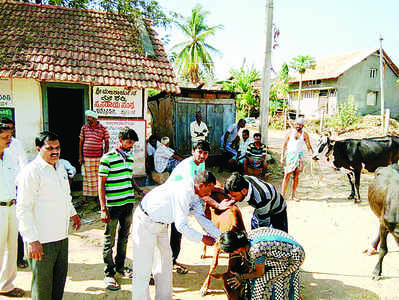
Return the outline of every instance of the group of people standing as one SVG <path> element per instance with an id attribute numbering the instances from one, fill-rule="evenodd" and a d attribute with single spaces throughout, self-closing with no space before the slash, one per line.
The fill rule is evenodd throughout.
<path id="1" fill-rule="evenodd" d="M 219 204 L 210 197 L 212 191 L 222 188 L 212 173 L 206 171 L 204 163 L 210 152 L 209 143 L 203 138 L 193 144 L 192 156 L 184 160 L 172 171 L 168 180 L 147 194 L 141 202 L 133 217 L 133 299 L 149 299 L 148 283 L 152 273 L 155 279 L 156 299 L 172 299 L 172 271 L 176 256 L 173 250 L 177 244 L 173 237 L 174 231 L 181 233 L 189 239 L 209 245 L 219 241 L 221 249 L 226 253 L 239 254 L 251 263 L 250 272 L 242 274 L 238 273 L 228 281 L 233 288 L 244 287 L 242 296 L 246 299 L 300 299 L 299 269 L 304 260 L 305 253 L 302 247 L 292 236 L 288 235 L 287 205 L 283 197 L 273 185 L 258 178 L 235 172 L 226 180 L 223 191 L 229 196 Z M 204 203 L 223 211 L 241 201 L 245 201 L 255 209 L 251 221 L 252 230 L 247 233 L 241 232 L 229 232 L 221 233 L 205 216 L 203 210 Z M 236 124 L 232 125 L 229 132 L 223 136 L 223 147 L 229 150 L 229 135 L 234 139 L 240 129 L 245 127 L 245 121 L 241 120 Z M 207 235 L 197 232 L 188 223 L 188 214 L 193 214 Z M 297 131 L 299 136 L 294 138 L 307 144 L 303 134 Z M 294 150 L 290 145 L 288 152 L 301 150 L 298 145 Z M 303 160 L 297 159 L 298 166 L 303 165 Z M 171 237 L 168 236 L 168 226 L 171 225 Z M 303 124 L 300 118 L 297 123 L 302 123 L 298 128 L 302 130 Z M 287 133 L 289 141 L 293 133 Z M 303 159 L 303 153 L 297 157 Z M 202 152 L 199 160 L 198 151 Z M 180 250 L 180 238 L 178 244 Z"/>
<path id="2" fill-rule="evenodd" d="M 87 110 L 86 115 L 88 123 L 81 128 L 79 150 L 79 160 L 84 166 L 84 184 L 83 193 L 85 202 L 90 197 L 98 197 L 101 210 L 101 221 L 105 223 L 103 254 L 104 264 L 104 280 L 108 290 L 120 290 L 116 275 L 125 276 L 132 274 L 132 299 L 149 299 L 149 281 L 152 273 L 155 281 L 157 299 L 172 299 L 172 273 L 174 265 L 182 267 L 176 260 L 180 251 L 182 234 L 192 241 L 201 242 L 206 245 L 214 245 L 219 239 L 222 250 L 228 253 L 239 253 L 252 263 L 249 273 L 238 274 L 229 280 L 232 287 L 244 286 L 247 299 L 263 299 L 267 295 L 281 300 L 289 292 L 293 299 L 300 299 L 298 271 L 304 259 L 304 249 L 288 234 L 287 205 L 282 196 L 273 185 L 255 177 L 234 173 L 226 180 L 223 191 L 229 196 L 220 203 L 210 197 L 211 192 L 223 188 L 212 173 L 205 170 L 205 162 L 211 149 L 205 138 L 208 133 L 206 126 L 201 125 L 201 116 L 197 115 L 197 126 L 191 126 L 196 137 L 192 142 L 192 155 L 182 161 L 172 169 L 168 180 L 145 195 L 133 178 L 134 158 L 131 151 L 138 138 L 137 133 L 127 126 L 119 132 L 117 148 L 109 150 L 109 135 L 105 127 L 98 122 L 95 112 Z M 77 231 L 82 223 L 73 206 L 68 175 L 65 167 L 60 161 L 61 144 L 59 136 L 50 132 L 42 132 L 34 139 L 38 154 L 34 160 L 24 166 L 19 165 L 17 151 L 11 149 L 13 131 L 9 125 L 0 122 L 0 212 L 1 216 L 0 255 L 0 295 L 12 297 L 23 297 L 24 291 L 12 285 L 16 276 L 17 248 L 17 233 L 19 229 L 25 243 L 25 253 L 32 271 L 32 300 L 62 299 L 68 268 L 68 229 L 70 220 Z M 221 233 L 210 220 L 204 216 L 203 203 L 220 210 L 225 210 L 244 200 L 255 209 L 251 222 L 251 230 L 248 234 L 232 232 Z M 245 127 L 245 121 L 241 120 L 222 136 L 223 148 L 230 149 L 230 139 Z M 131 225 L 133 246 L 133 271 L 125 267 L 127 241 Z M 306 136 L 297 128 L 295 133 L 287 134 L 288 146 L 291 139 L 301 139 L 309 146 Z M 192 213 L 206 233 L 197 232 L 189 223 L 188 217 Z M 296 158 L 300 168 L 302 155 L 296 157 L 288 156 L 290 148 L 301 149 L 298 145 L 287 149 L 287 160 L 291 166 Z M 118 226 L 119 226 L 116 256 L 113 250 Z M 134 194 L 145 197 L 140 202 Z M 171 233 L 169 238 L 169 224 Z"/>
<path id="3" fill-rule="evenodd" d="M 234 172 L 225 182 L 223 191 L 228 195 L 226 199 L 219 203 L 210 197 L 212 191 L 220 190 L 215 177 L 212 173 L 205 170 L 205 161 L 209 154 L 209 142 L 200 141 L 193 146 L 192 156 L 182 161 L 174 170 L 166 182 L 147 193 L 134 213 L 132 234 L 133 246 L 133 299 L 149 299 L 149 284 L 151 273 L 154 274 L 156 299 L 172 299 L 172 275 L 174 254 L 173 249 L 173 239 L 169 238 L 168 231 L 170 225 L 174 223 L 176 230 L 192 241 L 201 242 L 206 245 L 212 245 L 218 240 L 223 251 L 234 254 L 239 253 L 247 260 L 251 262 L 249 273 L 239 274 L 229 280 L 229 284 L 234 288 L 244 285 L 243 291 L 248 299 L 278 299 L 282 299 L 290 293 L 290 299 L 300 299 L 299 268 L 303 263 L 305 255 L 302 246 L 288 234 L 287 205 L 282 196 L 273 185 L 255 177 Z M 251 225 L 252 230 L 247 235 L 243 232 L 229 232 L 221 233 L 210 220 L 206 219 L 203 209 L 205 203 L 220 210 L 225 210 L 244 200 L 254 208 Z M 191 227 L 188 220 L 189 214 L 193 215 L 206 233 L 201 233 Z"/>
<path id="4" fill-rule="evenodd" d="M 0 296 L 13 297 L 21 297 L 25 294 L 23 290 L 12 285 L 17 273 L 17 234 L 19 229 L 25 245 L 25 254 L 32 272 L 32 300 L 62 299 L 68 268 L 68 235 L 70 219 L 72 221 L 72 228 L 78 230 L 82 223 L 72 203 L 68 170 L 70 175 L 69 164 L 60 160 L 61 146 L 59 137 L 54 133 L 46 131 L 40 133 L 35 139 L 35 145 L 38 155 L 30 162 L 22 161 L 17 141 L 13 136 L 13 127 L 2 119 L 0 125 L 0 220 L 1 224 L 0 245 Z M 97 197 L 101 207 L 101 220 L 106 223 L 103 252 L 105 267 L 105 278 L 114 276 L 115 272 L 123 273 L 126 255 L 127 238 L 129 234 L 133 209 L 135 202 L 134 191 L 143 196 L 143 191 L 136 185 L 133 176 L 133 157 L 130 151 L 139 137 L 133 129 L 126 127 L 119 132 L 117 148 L 108 151 L 109 139 L 108 130 L 98 122 L 96 112 L 86 110 L 87 124 L 82 127 L 80 138 L 79 160 L 84 166 L 84 200 L 88 201 L 88 197 Z M 119 228 L 117 253 L 114 261 L 112 250 L 114 246 L 116 230 L 119 223 Z"/>
<path id="5" fill-rule="evenodd" d="M 68 241 L 67 237 L 69 224 L 69 220 L 72 219 L 74 229 L 78 230 L 80 226 L 80 219 L 73 206 L 67 173 L 63 164 L 59 161 L 60 153 L 60 144 L 58 136 L 50 132 L 42 132 L 35 138 L 35 144 L 38 154 L 34 160 L 23 166 L 19 165 L 18 153 L 12 145 L 13 141 L 12 134 L 13 130 L 8 124 L 0 123 L 0 217 L 1 226 L 0 245 L 0 295 L 10 297 L 22 297 L 24 293 L 23 289 L 16 288 L 13 283 L 17 273 L 17 235 L 19 230 L 25 244 L 25 253 L 32 271 L 32 299 L 62 299 L 68 266 Z"/>

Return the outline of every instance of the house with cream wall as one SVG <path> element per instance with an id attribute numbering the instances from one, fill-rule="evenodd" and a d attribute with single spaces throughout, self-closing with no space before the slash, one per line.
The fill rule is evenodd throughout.
<path id="1" fill-rule="evenodd" d="M 380 114 L 381 105 L 380 70 L 379 57 L 379 49 L 370 49 L 324 58 L 316 61 L 317 64 L 315 69 L 310 69 L 305 72 L 302 79 L 301 106 L 300 111 L 306 118 L 313 119 L 320 118 L 323 112 L 328 116 L 332 116 L 337 113 L 338 105 L 347 102 L 349 98 L 353 98 L 358 107 L 358 110 L 361 115 L 370 114 Z M 385 51 L 383 51 L 384 95 L 384 107 L 390 109 L 391 117 L 399 118 L 399 87 L 397 83 L 399 75 L 399 68 L 394 64 Z M 293 109 L 297 108 L 298 100 L 299 76 L 289 81 L 289 106 Z"/>
<path id="2" fill-rule="evenodd" d="M 100 122 L 109 129 L 111 137 L 111 146 L 117 144 L 117 131 L 126 125 L 136 130 L 140 140 L 135 146 L 135 175 L 144 175 L 144 159 L 147 124 L 151 118 L 147 108 L 148 88 L 175 93 L 179 92 L 172 67 L 161 43 L 149 20 L 105 12 L 69 8 L 20 2 L 4 1 L 0 3 L 0 27 L 2 33 L 0 37 L 0 115 L 12 118 L 16 124 L 16 136 L 22 143 L 31 160 L 36 154 L 34 139 L 42 130 L 49 130 L 59 134 L 62 149 L 61 156 L 78 168 L 79 131 L 85 122 L 84 111 L 90 108 L 98 113 Z"/>

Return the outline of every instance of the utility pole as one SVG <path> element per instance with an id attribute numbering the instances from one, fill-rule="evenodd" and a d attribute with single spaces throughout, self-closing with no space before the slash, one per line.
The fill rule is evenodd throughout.
<path id="1" fill-rule="evenodd" d="M 265 50 L 264 65 L 262 77 L 262 90 L 260 108 L 260 121 L 259 128 L 262 135 L 262 142 L 268 146 L 268 136 L 269 102 L 270 85 L 271 73 L 271 65 L 272 45 L 273 39 L 272 35 L 273 17 L 273 0 L 266 0 L 266 43 Z"/>
<path id="2" fill-rule="evenodd" d="M 380 48 L 379 50 L 380 54 L 379 59 L 380 57 L 380 88 L 381 94 L 380 92 L 381 100 L 381 122 L 383 130 L 383 134 L 385 135 L 386 134 L 385 130 L 384 121 L 385 105 L 384 100 L 384 77 L 383 58 L 383 52 L 382 43 L 383 39 L 381 35 L 380 36 Z"/>
<path id="3" fill-rule="evenodd" d="M 302 92 L 302 74 L 304 73 L 299 72 L 300 76 L 299 88 L 298 92 L 298 96 L 297 101 L 298 101 L 297 106 L 296 115 L 296 119 L 300 118 L 299 117 L 300 111 L 301 92 Z"/>

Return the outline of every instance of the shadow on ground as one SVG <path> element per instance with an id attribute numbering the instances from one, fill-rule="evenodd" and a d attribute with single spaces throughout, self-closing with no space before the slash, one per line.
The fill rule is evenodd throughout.
<path id="1" fill-rule="evenodd" d="M 210 266 L 208 265 L 187 265 L 189 273 L 182 275 L 174 273 L 173 280 L 173 286 L 175 290 L 176 295 L 187 292 L 199 291 L 201 289 L 202 285 L 205 280 L 209 270 Z M 212 279 L 209 291 L 209 294 L 224 294 L 223 283 L 221 280 Z M 220 266 L 216 269 L 215 273 L 221 273 L 226 271 L 226 266 Z"/>
<path id="2" fill-rule="evenodd" d="M 378 295 L 371 291 L 354 286 L 346 285 L 342 282 L 338 280 L 330 279 L 319 279 L 315 278 L 313 273 L 303 272 L 300 274 L 302 275 L 301 288 L 303 299 L 310 300 L 339 300 L 343 299 L 358 300 L 379 300 L 380 298 Z M 333 276 L 339 275 L 338 273 Z"/>
<path id="3" fill-rule="evenodd" d="M 87 293 L 78 293 L 68 292 L 64 293 L 64 295 L 63 299 L 66 300 L 73 300 L 77 299 L 86 300 L 96 299 L 94 300 L 109 299 L 107 300 L 116 299 L 131 299 L 132 295 L 131 291 L 128 291 L 120 290 L 115 292 L 109 291 L 104 291 L 104 292 L 100 294 L 96 293 L 97 294 Z M 90 291 L 93 292 L 93 290 Z"/>

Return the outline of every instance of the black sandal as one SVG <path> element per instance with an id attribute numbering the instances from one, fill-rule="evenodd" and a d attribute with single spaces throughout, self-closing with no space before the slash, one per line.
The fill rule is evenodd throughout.
<path id="1" fill-rule="evenodd" d="M 175 263 L 175 265 L 173 267 L 175 271 L 179 274 L 182 274 L 183 275 L 188 273 L 188 269 L 182 265 L 178 263 Z"/>
<path id="2" fill-rule="evenodd" d="M 1 293 L 0 292 L 0 296 L 3 296 L 15 298 L 20 298 L 24 296 L 25 295 L 25 291 L 19 288 L 15 288 L 7 292 Z"/>
<path id="3" fill-rule="evenodd" d="M 17 267 L 21 269 L 24 269 L 28 267 L 28 265 L 27 261 L 23 260 L 18 262 L 17 263 Z"/>

